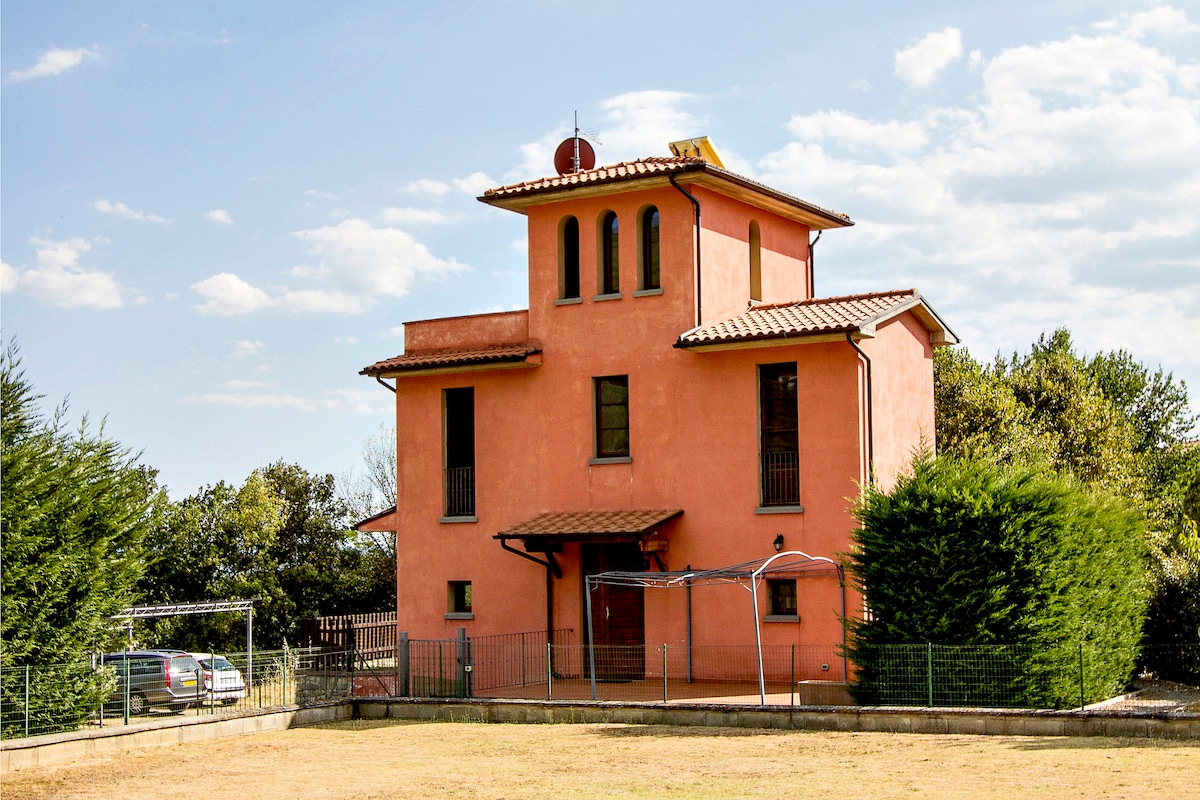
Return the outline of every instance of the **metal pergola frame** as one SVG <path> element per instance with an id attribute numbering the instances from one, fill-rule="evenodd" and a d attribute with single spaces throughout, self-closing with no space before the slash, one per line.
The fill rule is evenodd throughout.
<path id="1" fill-rule="evenodd" d="M 770 557 L 709 570 L 654 572 L 626 572 L 614 571 L 585 576 L 586 617 L 590 677 L 592 697 L 596 698 L 595 656 L 591 601 L 592 592 L 601 584 L 634 588 L 674 588 L 734 584 L 746 589 L 751 593 L 755 627 L 760 695 L 760 703 L 765 705 L 765 682 L 762 651 L 761 624 L 758 602 L 758 587 L 766 575 L 835 574 L 839 582 L 841 603 L 842 647 L 842 667 L 843 681 L 848 677 L 845 652 L 846 636 L 846 614 L 845 573 L 842 564 L 823 556 L 812 556 L 800 551 L 785 551 Z M 689 594 L 688 617 L 688 644 L 690 665 L 691 635 L 691 608 Z"/>
<path id="2" fill-rule="evenodd" d="M 230 600 L 199 603 L 181 603 L 130 607 L 114 615 L 109 619 L 120 620 L 148 619 L 175 616 L 245 611 L 247 615 L 246 620 L 246 686 L 252 685 L 253 674 L 252 659 L 253 627 L 253 600 Z"/>

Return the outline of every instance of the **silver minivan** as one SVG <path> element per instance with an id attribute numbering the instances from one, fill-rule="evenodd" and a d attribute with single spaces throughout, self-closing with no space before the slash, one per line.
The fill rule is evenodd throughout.
<path id="1" fill-rule="evenodd" d="M 143 714 L 153 707 L 166 707 L 177 713 L 194 704 L 201 702 L 205 696 L 202 668 L 190 654 L 176 650 L 146 650 L 103 654 L 100 665 L 111 670 L 117 677 L 117 686 L 109 697 L 108 708 L 120 709 L 128 697 L 130 715 Z M 128 692 L 125 686 L 128 675 Z"/>

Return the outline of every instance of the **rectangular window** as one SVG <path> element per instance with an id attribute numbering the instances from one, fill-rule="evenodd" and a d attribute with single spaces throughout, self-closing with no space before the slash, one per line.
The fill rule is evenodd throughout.
<path id="1" fill-rule="evenodd" d="M 768 615 L 775 616 L 798 617 L 797 595 L 797 583 L 795 579 L 769 579 L 767 582 L 769 591 Z"/>
<path id="2" fill-rule="evenodd" d="M 475 443 L 474 390 L 472 386 L 467 388 L 445 389 L 444 394 L 444 462 L 445 466 L 444 487 L 444 509 L 446 517 L 460 517 L 475 515 Z"/>
<path id="3" fill-rule="evenodd" d="M 797 370 L 795 362 L 759 365 L 760 423 L 760 493 L 762 506 L 784 506 L 799 505 L 798 417 Z"/>
<path id="4" fill-rule="evenodd" d="M 626 457 L 630 455 L 628 400 L 628 376 L 610 376 L 595 378 L 596 452 L 597 458 Z"/>
<path id="5" fill-rule="evenodd" d="M 473 615 L 472 602 L 472 585 L 470 581 L 448 581 L 448 615 Z"/>

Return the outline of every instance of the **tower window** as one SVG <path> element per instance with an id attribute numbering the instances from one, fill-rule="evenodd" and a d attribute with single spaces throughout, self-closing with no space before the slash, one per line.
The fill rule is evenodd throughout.
<path id="1" fill-rule="evenodd" d="M 650 206 L 643 211 L 640 218 L 640 290 L 660 289 L 660 238 L 659 213 L 656 207 Z"/>
<path id="2" fill-rule="evenodd" d="M 574 299 L 580 297 L 579 225 L 577 219 L 573 216 L 567 216 L 561 225 L 560 238 L 560 299 Z"/>
<path id="3" fill-rule="evenodd" d="M 609 211 L 603 216 L 601 224 L 601 257 L 600 294 L 607 295 L 619 293 L 619 241 L 618 220 L 615 212 Z"/>

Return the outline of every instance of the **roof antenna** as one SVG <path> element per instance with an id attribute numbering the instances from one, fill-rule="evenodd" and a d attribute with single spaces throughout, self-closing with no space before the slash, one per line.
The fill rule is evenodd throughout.
<path id="1" fill-rule="evenodd" d="M 573 174 L 592 169 L 595 165 L 595 152 L 587 140 L 590 139 L 598 144 L 602 144 L 594 132 L 581 129 L 578 125 L 578 115 L 576 110 L 574 117 L 574 135 L 560 143 L 556 149 L 554 157 L 554 166 L 559 175 Z"/>

